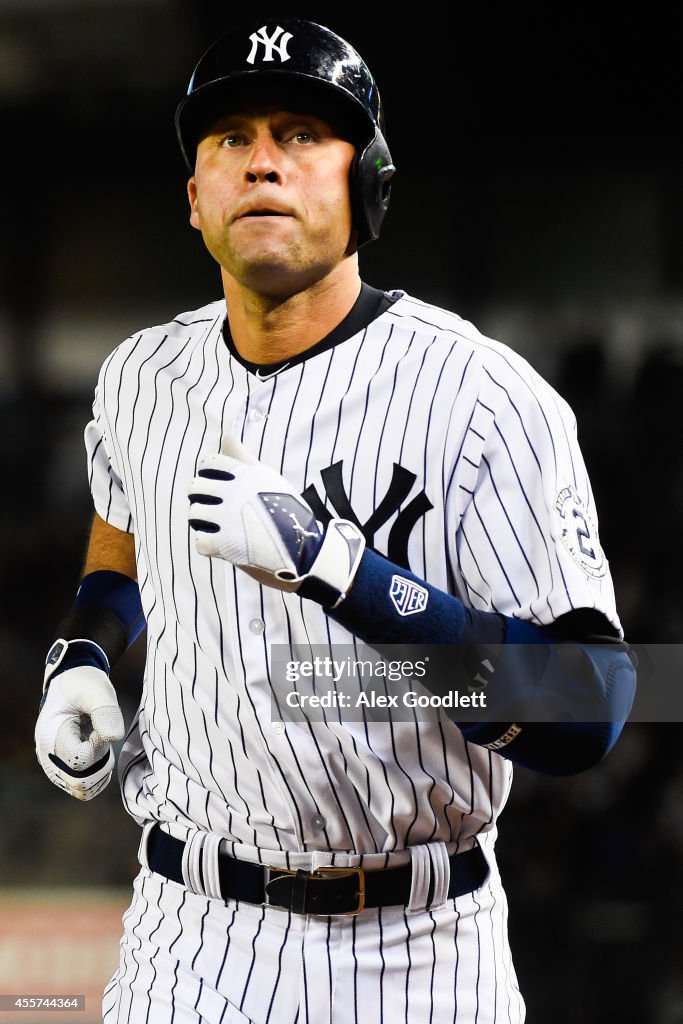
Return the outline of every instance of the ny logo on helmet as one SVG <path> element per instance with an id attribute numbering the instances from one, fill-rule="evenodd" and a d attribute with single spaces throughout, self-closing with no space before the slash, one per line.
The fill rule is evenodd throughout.
<path id="1" fill-rule="evenodd" d="M 281 63 L 291 58 L 287 51 L 287 46 L 292 37 L 292 33 L 286 32 L 279 26 L 274 29 L 271 36 L 268 35 L 267 26 L 262 26 L 258 31 L 251 34 L 249 38 L 252 43 L 252 47 L 246 63 L 254 64 L 259 47 L 262 43 L 264 50 L 263 62 L 270 62 L 274 60 L 274 50 L 278 53 Z"/>

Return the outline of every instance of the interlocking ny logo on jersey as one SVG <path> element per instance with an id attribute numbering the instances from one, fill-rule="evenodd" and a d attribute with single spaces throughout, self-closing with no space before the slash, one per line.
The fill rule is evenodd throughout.
<path id="1" fill-rule="evenodd" d="M 401 509 L 417 478 L 415 474 L 394 462 L 391 480 L 387 491 L 370 517 L 362 524 L 353 510 L 343 482 L 343 460 L 333 464 L 320 472 L 326 494 L 338 517 L 353 522 L 362 532 L 369 547 L 373 546 L 376 532 L 398 512 L 389 532 L 386 554 L 389 560 L 406 569 L 410 569 L 408 557 L 408 542 L 410 534 L 419 519 L 434 507 L 423 490 Z M 314 485 L 310 485 L 302 494 L 318 520 L 327 525 L 333 516 L 322 501 Z"/>
<path id="2" fill-rule="evenodd" d="M 274 52 L 278 53 L 281 63 L 291 58 L 287 51 L 287 46 L 293 35 L 285 31 L 278 25 L 269 37 L 266 25 L 262 26 L 258 31 L 251 34 L 249 38 L 252 44 L 252 48 L 246 62 L 254 65 L 260 44 L 264 46 L 263 62 L 270 62 L 274 60 Z"/>
<path id="3" fill-rule="evenodd" d="M 390 588 L 389 595 L 398 613 L 403 617 L 423 611 L 426 607 L 428 600 L 428 591 L 420 585 L 401 576 L 393 575 Z"/>

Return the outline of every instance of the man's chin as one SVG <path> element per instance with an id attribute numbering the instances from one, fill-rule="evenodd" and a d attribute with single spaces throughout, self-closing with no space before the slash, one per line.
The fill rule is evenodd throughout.
<path id="1" fill-rule="evenodd" d="M 231 276 L 235 277 L 240 285 L 262 295 L 277 298 L 287 297 L 311 287 L 326 276 L 332 268 L 329 264 L 316 264 L 302 267 L 282 258 L 282 252 L 277 256 L 273 254 L 249 261 L 243 261 L 237 272 L 231 270 Z"/>

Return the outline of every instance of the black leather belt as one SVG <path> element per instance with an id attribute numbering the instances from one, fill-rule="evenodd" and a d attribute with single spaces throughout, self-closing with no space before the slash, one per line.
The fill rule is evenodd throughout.
<path id="1" fill-rule="evenodd" d="M 382 870 L 364 870 L 360 868 L 319 867 L 315 872 L 269 868 L 219 854 L 219 879 L 222 898 L 278 906 L 296 913 L 320 915 L 356 914 L 365 908 L 409 904 L 412 873 L 411 864 Z M 157 824 L 150 832 L 147 845 L 147 862 L 151 870 L 183 885 L 182 860 L 185 843 L 161 830 Z M 455 898 L 478 889 L 486 880 L 489 870 L 484 854 L 478 846 L 467 851 L 450 857 L 450 880 L 447 898 Z M 431 900 L 431 888 L 426 902 L 428 908 Z"/>

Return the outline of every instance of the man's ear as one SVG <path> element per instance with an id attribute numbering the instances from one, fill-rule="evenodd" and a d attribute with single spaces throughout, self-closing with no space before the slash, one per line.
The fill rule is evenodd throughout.
<path id="1" fill-rule="evenodd" d="M 197 202 L 197 189 L 196 180 L 193 175 L 189 180 L 187 186 L 187 193 L 191 211 L 190 216 L 190 224 L 195 228 L 200 230 L 200 224 L 198 207 Z"/>

